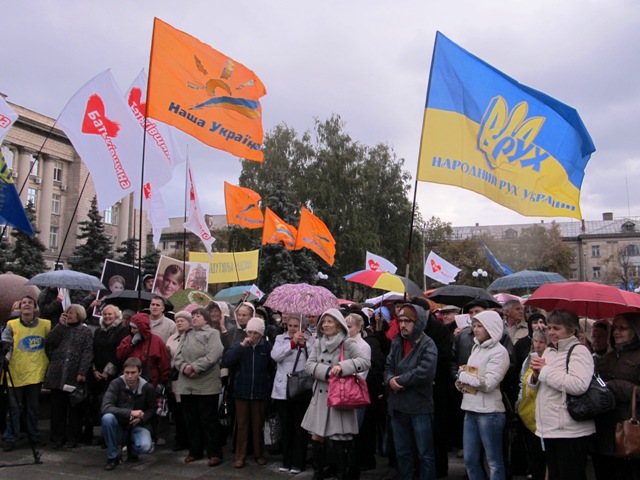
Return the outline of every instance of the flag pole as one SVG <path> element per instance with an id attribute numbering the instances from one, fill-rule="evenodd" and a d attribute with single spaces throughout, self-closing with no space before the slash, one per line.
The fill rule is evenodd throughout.
<path id="1" fill-rule="evenodd" d="M 88 181 L 90 175 L 88 172 L 83 185 L 83 186 L 78 196 L 78 200 L 77 201 L 73 212 L 70 219 L 69 225 L 65 234 L 65 236 L 59 250 L 58 257 L 56 260 L 57 265 L 60 261 L 63 250 L 70 232 L 73 220 L 76 215 L 79 205 L 81 199 Z M 55 264 L 54 267 L 55 270 Z"/>
<path id="2" fill-rule="evenodd" d="M 420 166 L 420 158 L 423 146 L 426 121 L 427 106 L 429 105 L 429 98 L 431 83 L 437 39 L 437 33 L 436 35 L 436 40 L 434 44 L 429 74 L 429 78 L 425 104 L 425 110 L 423 118 L 423 126 L 421 134 L 420 143 L 416 173 L 416 176 L 414 188 L 414 195 L 412 208 L 411 221 L 406 259 L 405 280 L 405 300 L 407 296 L 409 277 L 413 231 L 415 216 L 418 182 L 418 174 Z"/>
<path id="3" fill-rule="evenodd" d="M 185 174 L 184 205 L 183 228 L 183 272 L 186 272 L 186 254 L 187 232 L 186 228 L 184 225 L 187 221 L 188 197 L 191 194 L 188 190 L 188 180 L 190 163 L 189 158 L 189 147 L 187 143 L 187 159 L 185 162 Z M 183 275 L 183 290 L 185 287 L 186 277 L 187 276 Z"/>

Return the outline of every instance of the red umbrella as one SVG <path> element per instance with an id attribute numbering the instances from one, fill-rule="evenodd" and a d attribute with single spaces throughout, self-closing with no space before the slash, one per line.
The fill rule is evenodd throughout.
<path id="1" fill-rule="evenodd" d="M 610 286 L 589 282 L 569 282 L 554 284 L 545 284 L 538 288 L 525 303 L 549 311 L 556 309 L 565 309 L 570 310 L 581 316 L 585 316 L 593 319 L 610 318 L 625 312 L 635 312 L 640 313 L 640 295 L 635 293 L 622 290 Z"/>

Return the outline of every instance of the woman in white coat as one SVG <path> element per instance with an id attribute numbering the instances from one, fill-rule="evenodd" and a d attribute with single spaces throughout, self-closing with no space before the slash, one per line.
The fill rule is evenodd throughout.
<path id="1" fill-rule="evenodd" d="M 566 394 L 581 395 L 588 390 L 594 370 L 594 362 L 591 353 L 577 338 L 580 331 L 577 314 L 566 310 L 554 310 L 547 317 L 548 333 L 552 346 L 547 347 L 542 357 L 531 359 L 532 373 L 528 381 L 528 386 L 538 391 L 536 401 L 536 434 L 543 443 L 550 480 L 568 479 L 577 480 L 586 479 L 587 455 L 590 435 L 595 432 L 594 420 L 576 421 L 571 418 L 566 407 Z M 570 359 L 567 369 L 567 355 L 572 348 Z"/>

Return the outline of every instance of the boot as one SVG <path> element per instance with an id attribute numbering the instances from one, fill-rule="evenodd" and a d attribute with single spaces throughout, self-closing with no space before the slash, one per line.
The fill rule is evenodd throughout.
<path id="1" fill-rule="evenodd" d="M 316 440 L 311 440 L 312 452 L 312 465 L 314 473 L 312 479 L 313 480 L 324 480 L 324 469 L 326 461 L 325 454 L 325 447 L 324 443 Z"/>
<path id="2" fill-rule="evenodd" d="M 349 473 L 350 461 L 353 457 L 352 451 L 353 449 L 353 440 L 349 440 L 347 441 L 334 441 L 334 448 L 337 471 L 336 476 L 337 480 L 350 480 Z"/>

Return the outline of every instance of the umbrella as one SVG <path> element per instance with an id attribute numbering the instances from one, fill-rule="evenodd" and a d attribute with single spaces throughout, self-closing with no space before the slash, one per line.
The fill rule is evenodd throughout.
<path id="1" fill-rule="evenodd" d="M 234 304 L 237 304 L 242 298 L 243 294 L 251 288 L 251 285 L 243 285 L 239 286 L 235 286 L 223 289 L 217 292 L 213 298 L 214 300 L 218 301 L 222 301 Z M 251 292 L 247 300 L 252 300 L 258 298 Z"/>
<path id="2" fill-rule="evenodd" d="M 116 306 L 123 310 L 128 309 L 138 311 L 149 307 L 151 300 L 157 296 L 155 293 L 135 290 L 123 290 L 104 297 L 103 304 L 111 304 Z M 174 310 L 173 304 L 168 300 L 164 298 L 165 312 Z M 140 308 L 138 308 L 138 298 L 140 298 Z"/>
<path id="3" fill-rule="evenodd" d="M 544 284 L 567 282 L 567 279 L 558 273 L 527 270 L 523 270 L 512 274 L 501 277 L 492 282 L 487 289 L 489 292 L 522 288 L 523 289 L 534 289 Z"/>
<path id="4" fill-rule="evenodd" d="M 518 296 L 506 293 L 499 293 L 494 295 L 495 299 L 501 304 L 503 305 L 507 302 L 509 301 L 516 300 L 520 302 L 521 303 L 523 302 L 523 298 Z"/>
<path id="5" fill-rule="evenodd" d="M 191 288 L 187 288 L 178 291 L 168 298 L 176 312 L 184 309 L 189 305 L 195 305 L 196 308 L 201 307 L 205 309 L 214 298 L 209 294 L 200 290 Z"/>
<path id="6" fill-rule="evenodd" d="M 330 308 L 339 308 L 339 303 L 337 297 L 324 287 L 309 285 L 305 283 L 299 284 L 285 284 L 275 288 L 269 295 L 265 305 L 273 310 L 286 313 L 298 313 L 310 315 L 320 315 Z"/>
<path id="7" fill-rule="evenodd" d="M 97 277 L 90 275 L 70 270 L 58 270 L 54 271 L 38 274 L 31 278 L 25 285 L 33 285 L 41 287 L 51 287 L 90 291 L 104 290 L 106 288 Z"/>
<path id="8" fill-rule="evenodd" d="M 491 308 L 502 308 L 492 295 L 482 288 L 463 285 L 447 285 L 437 289 L 427 297 L 428 299 L 441 304 L 448 305 L 454 305 L 459 307 L 463 307 L 468 303 L 474 300 L 486 300 Z"/>
<path id="9" fill-rule="evenodd" d="M 406 291 L 409 296 L 423 296 L 423 292 L 413 281 L 409 280 L 405 287 L 406 277 L 393 274 L 387 272 L 367 270 L 361 270 L 345 276 L 345 280 L 352 282 L 359 283 L 370 287 L 389 291 L 400 292 Z"/>
<path id="10" fill-rule="evenodd" d="M 525 304 L 541 308 L 548 311 L 556 309 L 568 309 L 579 315 L 595 319 L 610 318 L 625 312 L 635 312 L 640 313 L 640 295 L 605 285 L 589 282 L 569 282 L 557 284 L 547 284 L 540 287 L 526 300 Z"/>
<path id="11" fill-rule="evenodd" d="M 376 297 L 370 298 L 365 300 L 366 303 L 377 304 L 381 303 L 384 300 L 388 300 L 392 301 L 404 299 L 404 294 L 399 292 L 388 292 L 384 294 Z"/>

